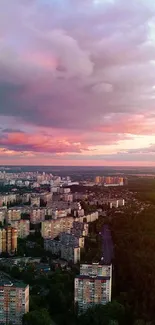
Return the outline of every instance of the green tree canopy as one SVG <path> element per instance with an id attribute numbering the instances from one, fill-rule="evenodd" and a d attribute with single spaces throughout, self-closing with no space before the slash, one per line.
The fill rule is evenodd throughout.
<path id="1" fill-rule="evenodd" d="M 49 314 L 47 310 L 48 309 L 39 309 L 41 310 L 33 311 L 32 311 L 28 313 L 23 316 L 23 324 L 26 325 L 51 325 L 51 319 Z"/>

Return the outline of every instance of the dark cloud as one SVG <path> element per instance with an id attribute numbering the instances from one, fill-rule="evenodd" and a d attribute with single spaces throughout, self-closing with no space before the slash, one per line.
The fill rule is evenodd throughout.
<path id="1" fill-rule="evenodd" d="M 19 129 L 15 129 L 7 128 L 6 129 L 2 129 L 1 132 L 4 133 L 23 133 L 25 132 Z"/>

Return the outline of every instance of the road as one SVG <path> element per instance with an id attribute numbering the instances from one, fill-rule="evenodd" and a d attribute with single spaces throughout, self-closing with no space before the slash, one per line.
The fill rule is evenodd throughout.
<path id="1" fill-rule="evenodd" d="M 105 264 L 111 264 L 111 262 L 113 258 L 114 254 L 113 249 L 113 244 L 111 234 L 111 232 L 108 225 L 104 225 L 101 233 L 102 238 L 102 242 L 103 256 L 104 260 L 103 260 Z"/>

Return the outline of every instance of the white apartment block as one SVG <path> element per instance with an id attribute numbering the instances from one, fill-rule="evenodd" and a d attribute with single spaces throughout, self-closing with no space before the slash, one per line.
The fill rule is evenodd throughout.
<path id="1" fill-rule="evenodd" d="M 98 304 L 102 304 L 104 305 L 111 301 L 112 278 L 112 265 L 102 265 L 98 263 L 94 263 L 92 264 L 84 264 L 80 265 L 80 275 L 75 277 L 74 288 L 74 298 L 75 304 L 78 304 L 78 309 L 79 313 L 83 312 L 88 308 Z"/>
<path id="2" fill-rule="evenodd" d="M 82 217 L 77 218 L 74 220 L 79 221 L 82 223 L 83 222 L 87 222 L 87 223 L 96 221 L 97 220 L 99 215 L 98 211 L 92 213 L 91 214 L 85 215 Z"/>
<path id="3" fill-rule="evenodd" d="M 121 206 L 124 206 L 125 204 L 125 200 L 123 199 L 119 199 L 117 200 L 110 200 L 109 203 L 110 208 L 114 208 L 112 207 L 117 208 Z"/>

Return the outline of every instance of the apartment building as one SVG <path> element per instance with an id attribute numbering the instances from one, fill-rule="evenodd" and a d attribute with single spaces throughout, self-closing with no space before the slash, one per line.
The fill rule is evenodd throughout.
<path id="1" fill-rule="evenodd" d="M 26 238 L 30 233 L 30 221 L 28 220 L 20 220 L 18 221 L 13 221 L 11 222 L 11 226 L 17 229 L 17 234 L 18 238 Z"/>
<path id="2" fill-rule="evenodd" d="M 52 201 L 52 193 L 47 192 L 45 193 L 41 193 L 40 199 L 45 203 L 48 203 Z"/>
<path id="3" fill-rule="evenodd" d="M 80 247 L 74 247 L 63 245 L 62 244 L 61 254 L 61 258 L 62 258 L 69 262 L 73 262 L 74 264 L 78 264 L 76 263 L 80 262 Z"/>
<path id="4" fill-rule="evenodd" d="M 89 231 L 89 227 L 88 223 L 78 221 L 74 221 L 73 224 L 72 229 L 71 227 L 70 233 L 76 237 L 80 237 L 84 236 L 82 237 L 88 236 Z"/>
<path id="5" fill-rule="evenodd" d="M 22 318 L 25 313 L 29 312 L 29 286 L 22 283 L 18 282 L 9 281 L 8 279 L 3 279 L 1 280 L 0 281 L 0 324 L 4 325 L 13 324 L 18 325 L 22 324 Z"/>
<path id="6" fill-rule="evenodd" d="M 102 265 L 98 263 L 94 263 L 92 264 L 84 264 L 80 265 L 80 275 L 75 277 L 74 288 L 74 300 L 77 305 L 78 305 L 78 309 L 79 313 L 83 312 L 84 311 L 88 308 L 97 304 L 101 304 L 105 305 L 107 303 L 111 301 L 112 276 L 112 265 Z"/>
<path id="7" fill-rule="evenodd" d="M 44 242 L 44 249 L 51 252 L 51 253 L 55 255 L 59 255 L 62 258 L 69 262 L 74 262 L 72 263 L 77 264 L 80 260 L 80 247 L 76 247 L 73 245 L 71 246 L 66 244 L 62 244 L 61 241 L 54 240 L 48 239 L 47 238 Z"/>
<path id="8" fill-rule="evenodd" d="M 84 209 L 80 209 L 78 210 L 74 210 L 74 217 L 83 217 L 84 215 Z"/>
<path id="9" fill-rule="evenodd" d="M 43 238 L 49 238 L 53 239 L 58 236 L 61 232 L 68 232 L 69 234 L 71 227 L 72 229 L 73 221 L 74 219 L 71 217 L 63 217 L 65 218 L 60 218 L 51 220 L 43 221 L 41 225 L 41 233 Z"/>
<path id="10" fill-rule="evenodd" d="M 67 216 L 71 214 L 71 208 L 69 207 L 60 209 L 56 208 L 53 208 L 52 211 L 52 218 L 56 219 L 57 218 L 67 217 Z"/>
<path id="11" fill-rule="evenodd" d="M 35 195 L 31 195 L 31 206 L 41 207 L 40 206 L 40 196 Z"/>
<path id="12" fill-rule="evenodd" d="M 70 190 L 72 189 L 68 188 L 61 187 L 60 190 L 60 194 L 68 194 L 72 191 Z"/>
<path id="13" fill-rule="evenodd" d="M 15 194 L 11 194 L 13 193 L 9 194 L 0 195 L 0 206 L 5 205 L 12 203 L 15 203 L 17 200 L 17 195 Z"/>
<path id="14" fill-rule="evenodd" d="M 5 221 L 7 211 L 7 207 L 1 207 L 0 210 L 0 221 L 2 224 L 3 226 L 4 223 L 4 219 Z"/>
<path id="15" fill-rule="evenodd" d="M 17 250 L 17 229 L 14 228 L 10 226 L 9 226 L 5 228 L 0 228 L 0 254 L 4 252 L 6 252 L 10 254 L 14 254 Z"/>
<path id="16" fill-rule="evenodd" d="M 32 224 L 36 224 L 41 222 L 45 220 L 46 210 L 45 208 L 32 208 L 30 211 L 30 221 Z"/>
<path id="17" fill-rule="evenodd" d="M 28 203 L 30 200 L 30 195 L 31 197 L 30 193 L 24 193 L 22 196 L 22 203 Z"/>
<path id="18" fill-rule="evenodd" d="M 109 203 L 110 208 L 114 208 L 112 207 L 117 208 L 121 206 L 124 206 L 125 204 L 125 200 L 123 199 L 114 200 L 116 199 L 112 200 L 110 200 Z"/>
<path id="19" fill-rule="evenodd" d="M 73 194 L 71 194 L 65 193 L 65 195 L 64 193 L 62 197 L 65 202 L 73 202 Z"/>
<path id="20" fill-rule="evenodd" d="M 85 239 L 84 237 L 76 237 L 72 234 L 63 232 L 61 233 L 60 234 L 59 239 L 62 244 L 65 245 L 70 246 L 83 248 L 84 247 Z"/>
<path id="21" fill-rule="evenodd" d="M 87 222 L 88 223 L 93 222 L 98 219 L 99 214 L 97 210 L 96 212 L 90 213 L 92 214 L 85 215 L 81 217 L 76 217 L 75 220 L 76 221 L 82 222 L 80 223 Z"/>
<path id="22" fill-rule="evenodd" d="M 21 209 L 17 208 L 10 208 L 7 212 L 6 219 L 8 224 L 9 223 L 12 221 L 20 220 L 21 218 Z"/>

